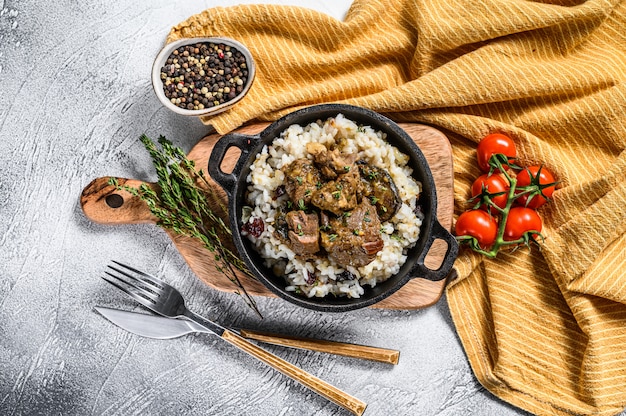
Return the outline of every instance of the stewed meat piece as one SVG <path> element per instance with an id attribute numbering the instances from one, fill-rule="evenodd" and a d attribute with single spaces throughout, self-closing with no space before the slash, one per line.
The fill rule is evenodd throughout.
<path id="1" fill-rule="evenodd" d="M 343 153 L 337 148 L 330 150 L 324 145 L 320 143 L 312 142 L 306 145 L 307 152 L 312 155 L 314 161 L 323 176 L 327 179 L 334 179 L 339 175 L 346 173 L 351 169 L 357 159 L 358 155 L 354 153 L 346 154 Z"/>
<path id="2" fill-rule="evenodd" d="M 337 179 L 324 183 L 320 188 L 313 192 L 311 203 L 319 209 L 329 211 L 336 215 L 340 215 L 345 211 L 353 209 L 357 206 L 358 202 L 357 193 L 360 186 L 360 181 L 358 169 L 351 169 L 348 172 L 338 176 Z"/>
<path id="3" fill-rule="evenodd" d="M 308 214 L 301 210 L 294 210 L 286 213 L 286 221 L 288 228 L 288 236 L 291 249 L 298 255 L 306 256 L 316 253 L 320 250 L 319 241 L 319 222 L 318 215 L 314 213 Z"/>
<path id="4" fill-rule="evenodd" d="M 356 163 L 360 173 L 363 196 L 369 198 L 371 203 L 375 206 L 381 222 L 387 221 L 393 217 L 402 204 L 397 188 L 389 173 L 385 170 L 368 164 L 364 161 L 359 161 Z"/>
<path id="5" fill-rule="evenodd" d="M 321 178 L 319 171 L 311 160 L 304 158 L 300 158 L 281 168 L 285 175 L 284 187 L 286 192 L 293 203 L 297 205 L 306 205 L 310 203 L 312 193 L 316 190 Z"/>
<path id="6" fill-rule="evenodd" d="M 329 220 L 328 225 L 324 227 L 321 233 L 321 245 L 327 252 L 330 258 L 340 265 L 345 266 L 361 267 L 368 264 L 375 259 L 376 255 L 383 248 L 384 243 L 380 234 L 381 223 L 375 208 L 365 197 L 360 204 L 355 208 Z"/>
<path id="7" fill-rule="evenodd" d="M 315 163 L 323 177 L 329 179 L 335 179 L 337 175 L 335 171 L 330 167 L 330 157 L 328 149 L 325 145 L 315 142 L 307 143 L 306 148 L 307 152 L 312 156 Z"/>

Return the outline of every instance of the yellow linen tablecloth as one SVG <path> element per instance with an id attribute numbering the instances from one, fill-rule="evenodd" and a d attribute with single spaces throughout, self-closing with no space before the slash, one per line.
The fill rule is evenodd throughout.
<path id="1" fill-rule="evenodd" d="M 247 44 L 257 64 L 257 76 L 247 96 L 230 110 L 205 121 L 223 134 L 252 119 L 273 120 L 300 107 L 318 103 L 339 102 L 367 107 L 399 121 L 427 122 L 449 135 L 454 151 L 456 215 L 464 209 L 471 181 L 479 175 L 475 162 L 475 145 L 485 134 L 499 130 L 515 138 L 521 164 L 544 163 L 562 181 L 552 203 L 540 209 L 547 238 L 542 250 L 520 250 L 489 260 L 464 249 L 455 265 L 459 276 L 447 289 L 447 298 L 456 328 L 476 377 L 491 392 L 510 403 L 537 414 L 617 414 L 626 406 L 626 181 L 626 4 L 616 0 L 525 1 L 521 0 L 355 0 L 343 22 L 314 11 L 295 7 L 254 5 L 208 9 L 173 28 L 167 40 L 196 36 L 228 36 Z"/>

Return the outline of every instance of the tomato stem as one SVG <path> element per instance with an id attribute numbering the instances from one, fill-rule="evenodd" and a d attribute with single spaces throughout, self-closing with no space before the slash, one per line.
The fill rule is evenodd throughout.
<path id="1" fill-rule="evenodd" d="M 498 171 L 502 173 L 508 182 L 509 186 L 506 205 L 502 208 L 498 207 L 488 196 L 484 202 L 489 206 L 496 209 L 500 215 L 496 237 L 491 247 L 487 250 L 479 246 L 477 240 L 473 237 L 467 236 L 457 237 L 460 243 L 464 242 L 469 244 L 473 251 L 480 253 L 490 258 L 495 258 L 501 247 L 512 246 L 528 245 L 532 236 L 544 237 L 537 231 L 528 231 L 519 239 L 508 241 L 504 239 L 504 235 L 509 213 L 516 199 L 521 196 L 532 192 L 534 190 L 524 187 L 522 192 L 517 192 L 517 179 L 508 173 L 503 167 L 502 156 L 492 155 L 490 163 L 494 171 Z M 514 168 L 515 166 L 506 162 L 507 166 Z M 491 210 L 488 214 L 491 215 Z"/>

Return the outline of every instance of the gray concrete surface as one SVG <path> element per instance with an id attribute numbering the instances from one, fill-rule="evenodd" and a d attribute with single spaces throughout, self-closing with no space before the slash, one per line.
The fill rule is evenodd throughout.
<path id="1" fill-rule="evenodd" d="M 198 121 L 173 114 L 158 103 L 149 80 L 151 63 L 171 26 L 204 8 L 240 3 L 235 1 L 70 1 L 0 0 L 0 371 L 0 415 L 342 415 L 346 412 L 212 336 L 200 335 L 165 341 L 140 338 L 111 325 L 92 310 L 95 305 L 140 309 L 99 277 L 111 258 L 128 262 L 164 277 L 186 295 L 193 310 L 222 323 L 399 349 L 402 355 L 398 367 L 272 346 L 273 352 L 367 402 L 367 416 L 412 415 L 524 415 L 491 395 L 474 378 L 454 329 L 445 298 L 432 308 L 416 311 L 363 310 L 339 315 L 311 312 L 275 299 L 257 299 L 265 318 L 262 322 L 234 295 L 218 292 L 203 285 L 191 272 L 165 233 L 152 225 L 110 226 L 96 225 L 84 217 L 79 205 L 80 192 L 93 178 L 111 175 L 154 181 L 151 162 L 138 139 L 143 132 L 154 137 L 163 134 L 188 151 L 208 130 Z M 349 0 L 288 2 L 314 8 L 341 19 L 350 4 Z"/>

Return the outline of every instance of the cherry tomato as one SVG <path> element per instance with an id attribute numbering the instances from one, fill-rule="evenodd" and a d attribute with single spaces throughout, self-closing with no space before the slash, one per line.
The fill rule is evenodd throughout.
<path id="1" fill-rule="evenodd" d="M 483 174 L 476 179 L 472 185 L 471 191 L 472 193 L 472 197 L 476 197 L 483 194 L 483 190 L 488 194 L 492 202 L 499 207 L 503 208 L 506 206 L 508 198 L 509 185 L 506 179 L 504 179 L 501 175 L 497 174 L 487 175 L 489 174 Z M 488 207 L 484 203 L 479 207 L 485 211 Z M 492 195 L 494 194 L 500 194 L 498 195 Z"/>
<path id="2" fill-rule="evenodd" d="M 493 154 L 503 154 L 508 157 L 509 160 L 514 159 L 517 155 L 515 144 L 511 138 L 501 133 L 493 133 L 486 136 L 478 143 L 477 150 L 477 159 L 478 165 L 482 171 L 487 172 L 490 170 L 489 160 Z"/>
<path id="3" fill-rule="evenodd" d="M 482 210 L 477 209 L 466 211 L 460 215 L 456 223 L 455 230 L 457 236 L 470 236 L 476 238 L 480 246 L 485 249 L 491 246 L 495 240 L 497 232 L 497 223 L 493 216 Z"/>
<path id="4" fill-rule="evenodd" d="M 542 228 L 542 220 L 535 210 L 527 207 L 514 207 L 510 209 L 504 231 L 503 237 L 505 241 L 512 241 L 520 239 L 525 232 L 532 231 L 540 232 Z"/>
<path id="5" fill-rule="evenodd" d="M 517 187 L 523 187 L 532 186 L 536 188 L 533 192 L 519 196 L 516 202 L 520 205 L 535 209 L 543 205 L 547 202 L 547 198 L 551 197 L 555 189 L 555 185 L 549 186 L 545 186 L 551 184 L 556 184 L 555 179 L 551 172 L 542 166 L 530 166 L 519 172 L 517 176 Z"/>

